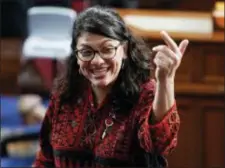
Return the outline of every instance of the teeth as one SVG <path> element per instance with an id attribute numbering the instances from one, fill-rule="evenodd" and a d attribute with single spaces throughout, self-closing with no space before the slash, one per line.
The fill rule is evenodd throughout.
<path id="1" fill-rule="evenodd" d="M 93 70 L 93 72 L 92 73 L 96 75 L 103 75 L 107 72 L 107 68 L 102 68 L 104 69 L 97 69 Z"/>
<path id="2" fill-rule="evenodd" d="M 98 70 L 94 70 L 97 72 L 107 71 L 105 70 L 107 69 L 102 69 Z"/>
<path id="3" fill-rule="evenodd" d="M 103 68 L 105 69 L 96 69 L 92 71 L 94 72 L 103 72 L 107 70 L 107 68 Z"/>

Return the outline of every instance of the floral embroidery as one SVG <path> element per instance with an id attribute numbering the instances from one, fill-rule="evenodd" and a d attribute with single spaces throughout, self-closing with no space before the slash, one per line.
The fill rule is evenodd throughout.
<path id="1" fill-rule="evenodd" d="M 153 150 L 161 154 L 165 155 L 171 152 L 177 144 L 177 135 L 179 128 L 180 121 L 177 109 L 176 108 L 176 104 L 171 108 L 161 122 L 154 125 L 151 125 L 149 121 L 154 93 L 154 83 L 151 81 L 142 86 L 142 91 L 138 102 L 129 114 L 125 115 L 120 114 L 118 110 L 116 114 L 116 119 L 111 129 L 107 134 L 104 139 L 100 139 L 105 129 L 105 120 L 112 111 L 112 102 L 108 101 L 101 110 L 95 110 L 89 114 L 89 119 L 87 116 L 88 110 L 87 105 L 90 100 L 82 99 L 75 105 L 60 104 L 56 96 L 51 99 L 48 110 L 42 126 L 40 137 L 41 147 L 33 166 L 40 167 L 45 167 L 45 165 L 52 165 L 51 167 L 76 167 L 88 165 L 103 167 L 118 167 L 122 164 L 132 166 L 130 160 L 135 154 L 135 152 L 140 151 L 141 148 L 148 152 Z M 71 156 L 70 152 L 78 153 L 72 156 Z M 135 140 L 135 146 L 133 143 Z M 90 95 L 85 96 L 90 97 Z"/>

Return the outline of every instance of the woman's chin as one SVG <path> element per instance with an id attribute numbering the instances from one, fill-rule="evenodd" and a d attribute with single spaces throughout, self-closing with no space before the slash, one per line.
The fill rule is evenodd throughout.
<path id="1" fill-rule="evenodd" d="M 94 80 L 93 82 L 92 80 L 92 85 L 96 86 L 94 87 L 99 87 L 103 88 L 108 86 L 109 84 L 110 83 L 105 80 Z"/>

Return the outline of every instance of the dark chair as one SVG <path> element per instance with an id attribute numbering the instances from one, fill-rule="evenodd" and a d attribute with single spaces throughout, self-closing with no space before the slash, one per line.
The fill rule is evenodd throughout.
<path id="1" fill-rule="evenodd" d="M 26 152 L 29 153 L 29 152 L 32 148 L 33 154 L 28 154 L 24 156 L 20 156 L 16 155 L 17 156 L 11 156 L 10 152 L 7 149 L 7 145 L 11 143 L 20 142 L 28 142 L 34 141 L 32 142 L 38 141 L 40 129 L 40 125 L 35 125 L 33 126 L 22 126 L 14 128 L 12 127 L 1 136 L 1 167 L 31 167 L 32 164 L 35 158 L 36 151 L 37 147 L 34 145 L 33 147 L 29 148 L 28 148 Z M 17 153 L 20 153 L 22 151 L 17 151 Z M 36 143 L 31 143 L 34 144 Z"/>

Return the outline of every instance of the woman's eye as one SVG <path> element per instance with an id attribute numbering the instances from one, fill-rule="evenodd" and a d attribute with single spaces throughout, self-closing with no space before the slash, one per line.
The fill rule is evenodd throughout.
<path id="1" fill-rule="evenodd" d="M 114 52 L 114 48 L 104 48 L 100 51 L 104 54 L 106 54 L 113 53 Z"/>
<path id="2" fill-rule="evenodd" d="M 79 52 L 83 55 L 81 56 L 90 56 L 94 53 L 93 52 L 92 50 L 82 50 Z"/>

